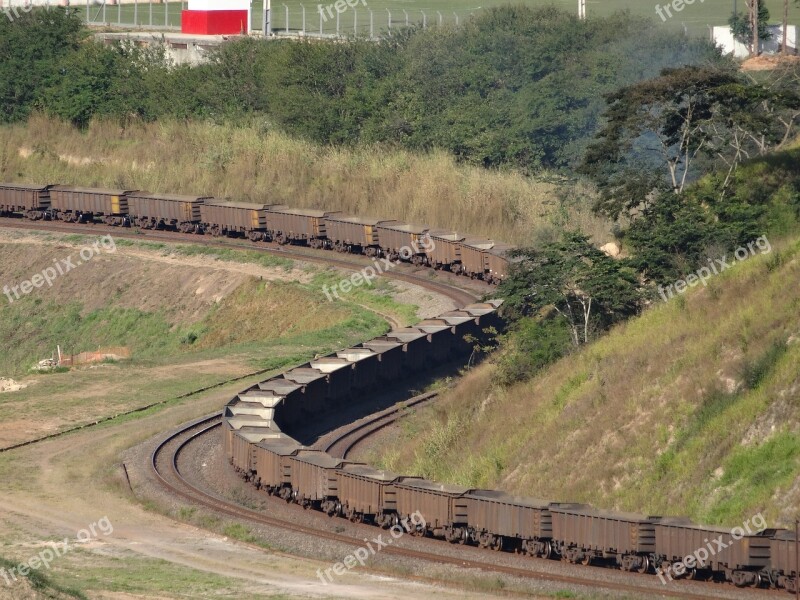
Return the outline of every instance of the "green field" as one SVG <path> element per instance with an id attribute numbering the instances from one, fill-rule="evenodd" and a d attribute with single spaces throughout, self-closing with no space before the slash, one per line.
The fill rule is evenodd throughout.
<path id="1" fill-rule="evenodd" d="M 360 0 L 356 8 L 347 8 L 339 17 L 341 34 L 352 34 L 355 28 L 359 35 L 370 35 L 370 10 L 373 18 L 372 28 L 376 36 L 388 27 L 391 12 L 391 27 L 405 26 L 407 12 L 409 23 L 422 23 L 424 12 L 429 26 L 438 22 L 447 23 L 462 22 L 472 14 L 484 9 L 510 3 L 505 0 Z M 708 25 L 724 25 L 733 10 L 734 0 L 697 0 L 664 22 L 656 13 L 655 6 L 667 4 L 667 0 L 636 2 L 629 0 L 608 0 L 604 2 L 587 0 L 587 17 L 608 15 L 615 11 L 627 9 L 635 14 L 653 18 L 667 27 L 676 28 L 686 27 L 691 35 L 708 35 Z M 94 4 L 89 8 L 92 22 L 132 24 L 159 27 L 166 23 L 176 27 L 180 25 L 180 11 L 187 3 L 152 4 L 141 2 L 137 5 L 107 6 L 104 15 L 102 5 Z M 306 11 L 306 32 L 320 33 L 320 13 L 318 6 L 326 7 L 334 1 L 302 3 L 298 0 L 287 0 L 283 2 L 275 0 L 272 4 L 272 29 L 276 34 L 300 32 L 303 26 L 303 3 Z M 577 2 L 573 0 L 521 0 L 519 4 L 541 6 L 551 4 L 577 13 Z M 782 14 L 782 0 L 766 0 L 773 24 L 780 22 Z M 252 29 L 261 30 L 262 0 L 254 0 L 252 4 Z M 326 13 L 322 25 L 323 34 L 336 33 L 336 12 L 332 7 L 333 19 Z M 790 8 L 790 23 L 800 25 L 800 6 L 792 2 Z M 744 0 L 737 0 L 739 11 L 744 10 Z"/>

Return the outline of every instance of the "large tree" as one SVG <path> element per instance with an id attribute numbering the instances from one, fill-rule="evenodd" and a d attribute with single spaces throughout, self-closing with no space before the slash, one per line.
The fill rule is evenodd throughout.
<path id="1" fill-rule="evenodd" d="M 594 332 L 604 330 L 612 324 L 636 313 L 639 308 L 640 292 L 635 273 L 623 263 L 610 257 L 591 244 L 585 235 L 567 231 L 559 241 L 539 249 L 527 248 L 516 251 L 509 277 L 500 285 L 499 293 L 505 300 L 504 310 L 513 318 L 538 314 L 545 310 L 553 310 L 567 323 L 574 346 L 589 342 Z"/>
<path id="2" fill-rule="evenodd" d="M 735 71 L 703 67 L 685 67 L 663 71 L 661 76 L 623 88 L 607 97 L 606 124 L 586 153 L 581 169 L 597 183 L 601 193 L 595 207 L 597 211 L 615 219 L 623 215 L 633 216 L 645 210 L 665 192 L 681 193 L 690 181 L 716 168 L 725 168 L 730 176 L 743 159 L 763 155 L 787 142 L 795 130 L 800 102 L 797 91 L 787 87 L 757 84 L 746 80 Z"/>

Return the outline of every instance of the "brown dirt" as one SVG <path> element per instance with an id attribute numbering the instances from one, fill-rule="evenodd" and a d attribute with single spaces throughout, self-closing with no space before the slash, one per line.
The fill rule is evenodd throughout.
<path id="1" fill-rule="evenodd" d="M 800 56 L 792 55 L 785 56 L 783 55 L 763 55 L 747 59 L 742 63 L 741 68 L 744 71 L 754 71 L 773 70 L 781 67 L 800 63 Z"/>

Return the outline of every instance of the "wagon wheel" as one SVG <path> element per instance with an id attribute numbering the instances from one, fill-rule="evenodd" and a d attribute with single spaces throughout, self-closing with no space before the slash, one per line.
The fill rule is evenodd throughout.
<path id="1" fill-rule="evenodd" d="M 503 548 L 503 540 L 502 536 L 497 536 L 493 543 L 491 547 L 495 551 L 501 551 Z"/>
<path id="2" fill-rule="evenodd" d="M 583 559 L 580 561 L 582 565 L 588 566 L 591 565 L 592 561 L 592 556 L 589 554 L 585 554 Z"/>
<path id="3" fill-rule="evenodd" d="M 641 574 L 645 574 L 649 572 L 650 568 L 650 563 L 649 558 L 645 556 L 646 557 L 642 557 L 642 563 L 638 569 L 636 570 Z"/>
<path id="4" fill-rule="evenodd" d="M 544 549 L 541 553 L 541 557 L 545 559 L 549 559 L 551 558 L 553 553 L 552 551 L 552 547 L 551 543 L 548 541 L 544 543 Z"/>

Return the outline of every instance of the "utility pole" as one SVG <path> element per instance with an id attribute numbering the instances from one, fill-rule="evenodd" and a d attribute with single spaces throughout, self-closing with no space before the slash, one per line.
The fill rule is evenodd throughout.
<path id="1" fill-rule="evenodd" d="M 584 20 L 586 19 L 586 0 L 578 0 L 578 15 L 579 19 Z"/>
<path id="2" fill-rule="evenodd" d="M 262 25 L 262 32 L 265 38 L 270 37 L 272 29 L 271 22 L 271 0 L 264 0 L 263 16 Z"/>

